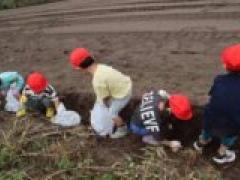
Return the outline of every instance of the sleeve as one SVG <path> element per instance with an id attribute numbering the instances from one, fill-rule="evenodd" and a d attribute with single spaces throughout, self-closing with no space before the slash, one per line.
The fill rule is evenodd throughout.
<path id="1" fill-rule="evenodd" d="M 214 93 L 216 85 L 218 81 L 219 77 L 218 76 L 214 79 L 213 84 L 210 89 L 208 95 L 211 96 L 212 96 L 213 92 Z"/>
<path id="2" fill-rule="evenodd" d="M 18 73 L 16 73 L 15 82 L 16 80 L 16 86 L 19 92 L 20 91 L 21 91 L 24 86 L 24 78 Z"/>
<path id="3" fill-rule="evenodd" d="M 22 93 L 20 97 L 20 102 L 21 106 L 24 106 L 27 101 L 27 99 L 28 89 L 26 88 L 28 88 L 27 85 L 23 88 Z"/>
<path id="4" fill-rule="evenodd" d="M 30 89 L 28 85 L 27 85 L 23 88 L 22 93 L 22 95 L 25 96 L 29 96 L 34 95 L 33 91 Z"/>
<path id="5" fill-rule="evenodd" d="M 50 99 L 54 100 L 58 98 L 58 95 L 54 87 L 50 85 L 46 88 L 46 89 L 44 93 L 45 96 L 50 98 Z"/>
<path id="6" fill-rule="evenodd" d="M 130 121 L 135 124 L 138 124 L 140 120 L 139 119 L 139 107 L 136 107 L 136 108 L 132 114 L 131 116 L 131 120 Z"/>

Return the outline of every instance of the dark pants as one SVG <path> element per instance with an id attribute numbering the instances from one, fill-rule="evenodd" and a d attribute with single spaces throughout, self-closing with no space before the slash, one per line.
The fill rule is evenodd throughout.
<path id="1" fill-rule="evenodd" d="M 53 102 L 50 98 L 46 97 L 40 97 L 42 98 L 36 97 L 29 97 L 26 103 L 25 104 L 25 108 L 28 110 L 34 111 L 45 112 L 47 108 L 54 107 L 54 103 Z"/>

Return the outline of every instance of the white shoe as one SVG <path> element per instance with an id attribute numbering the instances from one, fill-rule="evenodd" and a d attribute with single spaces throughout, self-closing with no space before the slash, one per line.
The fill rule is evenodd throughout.
<path id="1" fill-rule="evenodd" d="M 118 127 L 115 132 L 110 135 L 109 134 L 110 138 L 114 139 L 121 138 L 125 136 L 126 136 L 128 131 L 127 126 L 121 126 L 123 127 Z"/>
<path id="2" fill-rule="evenodd" d="M 202 153 L 204 146 L 205 145 L 201 144 L 198 140 L 196 141 L 195 141 L 193 145 L 194 149 L 200 153 Z"/>
<path id="3" fill-rule="evenodd" d="M 213 140 L 211 139 L 207 140 L 207 142 L 205 144 L 201 143 L 199 139 L 195 141 L 193 145 L 194 149 L 200 153 L 202 153 L 203 149 Z"/>
<path id="4" fill-rule="evenodd" d="M 160 143 L 156 140 L 155 139 L 152 135 L 147 135 L 142 137 L 142 141 L 147 144 L 153 145 L 157 145 Z"/>
<path id="5" fill-rule="evenodd" d="M 230 150 L 226 150 L 226 153 L 223 155 L 217 154 L 219 155 L 215 156 L 212 158 L 215 163 L 219 164 L 230 163 L 234 161 L 235 161 L 236 157 L 236 156 L 235 152 Z"/>

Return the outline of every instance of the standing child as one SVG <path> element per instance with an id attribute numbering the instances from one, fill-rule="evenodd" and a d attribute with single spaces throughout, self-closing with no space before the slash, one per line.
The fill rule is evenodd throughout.
<path id="1" fill-rule="evenodd" d="M 122 119 L 118 114 L 127 104 L 131 98 L 132 90 L 132 84 L 131 80 L 129 76 L 125 75 L 113 68 L 109 66 L 102 64 L 95 63 L 95 59 L 91 55 L 87 49 L 82 48 L 78 48 L 73 50 L 70 56 L 70 61 L 74 69 L 75 69 L 90 73 L 93 77 L 92 82 L 93 87 L 96 97 L 96 102 L 92 111 L 92 114 L 98 114 L 91 118 L 91 125 L 98 135 L 108 135 L 112 138 L 119 138 L 123 136 L 127 133 L 127 129 L 125 124 Z M 102 124 L 108 124 L 111 126 L 107 130 L 104 126 L 102 129 Z M 111 118 L 100 118 L 106 115 Z"/>
<path id="2" fill-rule="evenodd" d="M 17 117 L 21 117 L 26 115 L 27 111 L 30 110 L 41 112 L 46 112 L 46 117 L 51 119 L 54 115 L 55 111 L 55 104 L 58 100 L 56 91 L 48 82 L 44 75 L 38 72 L 33 72 L 35 73 L 31 73 L 27 78 L 27 81 L 25 86 L 22 92 L 21 99 L 20 97 L 21 106 L 20 110 L 17 113 Z"/>
<path id="3" fill-rule="evenodd" d="M 201 152 L 204 147 L 212 141 L 213 136 L 220 138 L 221 142 L 217 155 L 212 158 L 215 163 L 222 164 L 232 162 L 235 160 L 236 156 L 234 151 L 230 150 L 236 141 L 238 135 L 240 131 L 240 43 L 229 47 L 224 50 L 222 54 L 222 59 L 223 65 L 227 72 L 226 74 L 219 75 L 216 77 L 209 93 L 210 99 L 205 109 L 204 116 L 203 130 L 199 138 L 194 144 L 195 149 Z"/>
<path id="4" fill-rule="evenodd" d="M 190 102 L 187 97 L 180 94 L 176 94 L 170 95 L 164 90 L 158 91 L 152 91 L 143 95 L 140 105 L 136 109 L 132 117 L 130 124 L 130 128 L 134 134 L 141 136 L 144 143 L 155 145 L 163 144 L 169 147 L 174 151 L 177 151 L 181 146 L 181 142 L 179 141 L 180 137 L 171 141 L 167 139 L 168 133 L 175 131 L 176 135 L 176 124 L 181 123 L 188 123 L 188 121 L 192 119 L 192 108 Z"/>

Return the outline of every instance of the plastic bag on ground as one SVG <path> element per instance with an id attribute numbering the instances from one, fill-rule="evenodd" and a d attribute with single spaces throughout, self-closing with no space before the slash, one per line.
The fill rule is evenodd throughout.
<path id="1" fill-rule="evenodd" d="M 17 90 L 10 88 L 7 93 L 6 98 L 5 111 L 12 112 L 16 112 L 20 109 L 20 105 L 21 106 L 19 101 L 15 98 L 14 94 L 16 93 L 15 91 Z"/>
<path id="2" fill-rule="evenodd" d="M 111 134 L 112 134 L 113 129 L 113 125 L 114 125 L 112 120 L 112 116 L 108 110 L 109 109 L 102 104 L 98 103 L 96 103 L 93 108 L 91 112 L 91 125 L 97 134 L 101 136 L 105 136 Z"/>
<path id="3" fill-rule="evenodd" d="M 52 123 L 55 124 L 60 125 L 66 127 L 75 126 L 79 124 L 80 124 L 81 120 L 81 117 L 77 112 L 73 111 L 66 110 L 66 109 L 63 103 L 60 103 L 57 109 L 57 113 L 51 120 Z"/>

